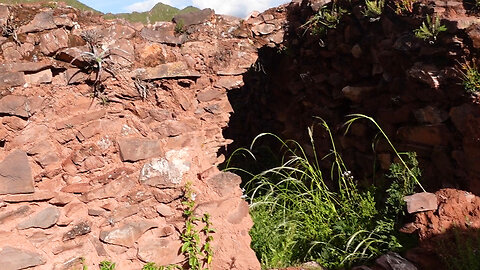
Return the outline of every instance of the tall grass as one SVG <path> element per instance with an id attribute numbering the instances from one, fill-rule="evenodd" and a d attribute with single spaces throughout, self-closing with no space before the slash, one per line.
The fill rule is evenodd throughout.
<path id="1" fill-rule="evenodd" d="M 314 155 L 310 158 L 298 142 L 290 140 L 285 141 L 272 133 L 264 133 L 257 136 L 249 149 L 237 150 L 254 157 L 252 150 L 262 137 L 272 137 L 281 144 L 285 154 L 281 165 L 251 176 L 251 180 L 244 186 L 251 204 L 251 213 L 255 226 L 251 229 L 252 245 L 265 268 L 283 267 L 307 261 L 316 261 L 325 267 L 332 269 L 348 267 L 357 262 L 365 261 L 386 251 L 399 248 L 400 244 L 393 234 L 395 218 L 387 217 L 390 213 L 378 208 L 374 196 L 374 187 L 370 190 L 359 190 L 351 173 L 347 168 L 335 146 L 333 135 L 328 125 L 320 118 L 320 124 L 329 136 L 332 148 L 329 154 L 321 159 L 316 154 L 312 128 L 308 129 Z M 420 183 L 399 152 L 394 149 L 401 161 L 400 166 L 408 176 L 407 182 Z M 375 120 L 363 115 L 353 115 L 346 124 L 347 128 L 354 122 L 360 119 Z M 331 162 L 331 168 L 325 175 L 320 166 L 326 162 Z M 400 199 L 406 194 L 396 194 Z M 386 137 L 382 129 L 377 125 L 381 133 Z M 236 168 L 230 168 L 247 173 L 246 171 Z M 391 200 L 395 203 L 403 203 L 396 200 Z M 394 191 L 402 193 L 402 189 Z"/>

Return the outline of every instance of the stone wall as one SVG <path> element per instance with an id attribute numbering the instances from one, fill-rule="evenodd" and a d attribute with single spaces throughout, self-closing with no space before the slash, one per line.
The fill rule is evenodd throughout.
<path id="1" fill-rule="evenodd" d="M 254 69 L 244 75 L 245 86 L 241 90 L 228 92 L 235 112 L 224 137 L 235 140 L 233 150 L 238 146 L 249 146 L 253 138 L 261 132 L 272 132 L 286 139 L 296 139 L 306 146 L 307 151 L 311 152 L 307 128 L 319 122 L 314 116 L 325 119 L 335 134 L 337 147 L 356 179 L 370 181 L 373 177 L 373 164 L 376 163 L 377 175 L 382 175 L 377 169 L 386 170 L 395 157 L 384 139 L 374 140 L 378 131 L 370 122 L 360 121 L 353 125 L 347 136 L 343 136 L 347 114 L 360 113 L 373 117 L 381 126 L 400 151 L 414 151 L 418 154 L 423 172 L 423 183 L 431 190 L 447 187 L 463 188 L 480 195 L 478 167 L 480 149 L 478 124 L 479 116 L 478 96 L 466 91 L 462 84 L 461 63 L 475 63 L 480 45 L 478 32 L 479 12 L 460 1 L 417 1 L 413 13 L 397 15 L 392 1 L 388 1 L 381 19 L 372 22 L 363 16 L 364 1 L 353 1 L 348 14 L 343 17 L 336 29 L 330 29 L 324 37 L 312 35 L 305 24 L 325 1 L 294 1 L 282 10 L 272 9 L 262 14 L 261 19 L 283 14 L 285 35 L 283 43 L 278 46 L 271 43 L 259 50 L 259 58 Z M 425 19 L 425 14 L 436 13 L 448 30 L 441 33 L 435 45 L 422 41 L 413 35 Z M 316 126 L 314 133 L 317 149 L 321 154 L 328 154 L 331 148 L 329 140 L 320 126 Z M 264 36 L 256 32 L 259 43 L 266 44 L 274 34 Z M 258 17 L 247 21 L 260 30 Z M 376 144 L 375 154 L 371 146 L 375 140 Z M 325 164 L 325 169 L 329 169 L 330 164 Z"/>
<path id="2" fill-rule="evenodd" d="M 248 231 L 252 225 L 247 204 L 241 197 L 240 178 L 230 173 L 219 172 L 216 166 L 225 160 L 217 151 L 231 142 L 222 137 L 222 129 L 227 126 L 232 109 L 226 91 L 243 86 L 242 75 L 258 59 L 249 31 L 239 19 L 214 15 L 211 10 L 183 16 L 184 28 L 175 30 L 175 23 L 161 23 L 146 27 L 121 21 L 106 21 L 92 13 L 83 12 L 61 5 L 55 8 L 39 5 L 0 6 L 0 26 L 6 30 L 0 40 L 0 120 L 2 124 L 0 128 L 0 264 L 2 269 L 21 269 L 32 266 L 36 269 L 80 269 L 83 260 L 91 269 L 97 269 L 100 262 L 106 259 L 117 263 L 117 269 L 140 269 L 147 261 L 162 265 L 185 263 L 185 258 L 180 251 L 180 235 L 184 229 L 183 204 L 185 183 L 191 183 L 196 204 L 195 215 L 210 214 L 214 232 L 212 269 L 261 269 L 250 245 Z M 91 53 L 103 63 L 100 75 L 92 57 Z M 199 221 L 198 230 L 205 225 Z"/>

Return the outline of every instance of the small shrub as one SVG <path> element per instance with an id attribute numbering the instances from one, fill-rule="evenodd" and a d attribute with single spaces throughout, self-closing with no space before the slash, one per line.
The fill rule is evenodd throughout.
<path id="1" fill-rule="evenodd" d="M 434 18 L 430 17 L 431 16 L 427 15 L 426 21 L 424 21 L 420 27 L 414 31 L 416 37 L 429 42 L 430 44 L 434 44 L 437 40 L 439 34 L 447 30 L 445 26 L 440 23 L 440 20 L 438 16 L 434 16 Z"/>
<path id="2" fill-rule="evenodd" d="M 340 22 L 343 15 L 348 12 L 344 9 L 343 9 L 334 3 L 331 7 L 324 6 L 308 21 L 302 27 L 306 28 L 306 30 L 311 30 L 312 35 L 317 35 L 324 36 L 327 32 L 328 29 L 335 29 Z"/>
<path id="3" fill-rule="evenodd" d="M 161 266 L 156 266 L 156 264 L 154 263 L 148 263 L 143 266 L 142 270 L 179 270 L 183 269 L 181 267 L 177 265 Z"/>
<path id="4" fill-rule="evenodd" d="M 191 188 L 191 183 L 187 183 L 185 187 L 185 194 L 183 204 L 185 208 L 183 213 L 185 218 L 185 228 L 181 235 L 182 245 L 181 252 L 184 253 L 188 260 L 188 266 L 193 270 L 209 269 L 213 256 L 213 252 L 211 246 L 214 236 L 210 235 L 216 231 L 212 227 L 211 229 L 210 215 L 206 212 L 201 219 L 194 214 L 195 204 L 195 196 L 196 196 Z M 201 220 L 206 225 L 199 231 L 204 232 L 206 239 L 202 246 L 198 229 L 196 229 L 196 224 Z"/>
<path id="5" fill-rule="evenodd" d="M 100 270 L 115 270 L 116 266 L 116 264 L 112 262 L 108 261 L 105 260 L 105 261 L 100 262 Z"/>
<path id="6" fill-rule="evenodd" d="M 466 63 L 465 64 L 461 64 L 461 68 L 460 72 L 461 72 L 463 77 L 462 84 L 464 87 L 467 93 L 477 93 L 480 89 L 480 72 L 477 68 L 475 63 L 472 64 Z"/>
<path id="7" fill-rule="evenodd" d="M 375 21 L 379 19 L 383 12 L 383 11 L 385 4 L 385 0 L 365 0 L 365 5 L 364 16 L 370 18 L 370 21 Z"/>
<path id="8" fill-rule="evenodd" d="M 180 21 L 176 23 L 174 30 L 176 34 L 181 34 L 185 32 L 184 25 L 185 27 L 183 20 L 180 20 Z"/>

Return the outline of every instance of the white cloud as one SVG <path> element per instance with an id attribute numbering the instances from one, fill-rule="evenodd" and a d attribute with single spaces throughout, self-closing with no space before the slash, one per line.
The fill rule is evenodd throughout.
<path id="1" fill-rule="evenodd" d="M 161 2 L 168 5 L 172 6 L 175 4 L 171 1 L 173 0 L 146 0 L 144 1 L 135 3 L 130 5 L 126 7 L 125 8 L 126 11 L 131 12 L 135 11 L 140 12 L 148 11 L 152 9 L 157 3 Z"/>
<path id="2" fill-rule="evenodd" d="M 236 16 L 241 17 L 245 17 L 251 12 L 255 10 L 262 12 L 267 9 L 280 4 L 290 2 L 289 0 L 193 0 L 193 5 L 200 8 L 213 8 L 217 14 L 224 14 Z"/>

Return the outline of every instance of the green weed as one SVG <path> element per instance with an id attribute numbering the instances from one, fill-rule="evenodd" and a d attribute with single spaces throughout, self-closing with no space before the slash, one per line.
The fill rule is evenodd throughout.
<path id="1" fill-rule="evenodd" d="M 426 21 L 424 21 L 420 27 L 414 31 L 416 37 L 429 42 L 430 44 L 434 44 L 437 40 L 439 34 L 447 30 L 445 26 L 440 23 L 440 20 L 438 16 L 434 16 L 434 18 L 430 17 L 431 16 L 427 15 Z"/>
<path id="2" fill-rule="evenodd" d="M 115 270 L 116 266 L 116 264 L 112 262 L 108 261 L 105 260 L 105 261 L 100 262 L 99 266 L 100 268 L 100 270 Z"/>
<path id="3" fill-rule="evenodd" d="M 383 11 L 385 4 L 385 0 L 366 0 L 365 3 L 365 9 L 363 13 L 365 17 L 369 17 L 370 21 L 375 21 L 379 19 L 383 12 Z"/>
<path id="4" fill-rule="evenodd" d="M 408 166 L 419 166 L 415 161 L 410 162 L 410 155 L 405 159 L 393 148 L 400 162 L 392 167 L 391 176 L 401 184 L 397 187 L 392 183 L 387 201 L 391 210 L 382 210 L 375 199 L 373 186 L 370 190 L 360 190 L 356 185 L 352 173 L 348 170 L 335 146 L 332 134 L 327 124 L 323 120 L 321 124 L 329 136 L 332 148 L 330 154 L 323 158 L 316 157 L 313 136 L 313 128 L 309 129 L 314 158 L 309 158 L 299 143 L 290 140 L 284 141 L 274 134 L 267 133 L 261 134 L 255 138 L 249 150 L 243 149 L 252 156 L 251 150 L 262 137 L 270 136 L 282 144 L 286 154 L 281 166 L 250 176 L 253 178 L 246 185 L 247 196 L 251 203 L 251 214 L 255 224 L 250 232 L 252 239 L 252 246 L 265 268 L 283 267 L 313 260 L 330 269 L 337 269 L 370 259 L 389 250 L 398 250 L 402 245 L 394 235 L 396 216 L 403 214 L 403 199 L 402 195 L 410 194 L 414 186 L 418 184 L 419 170 Z M 386 138 L 385 133 L 372 118 L 359 114 L 350 116 L 350 120 L 346 122 L 347 131 L 352 123 L 360 119 L 372 120 Z M 320 169 L 321 163 L 331 162 L 331 169 L 326 175 Z"/>
<path id="5" fill-rule="evenodd" d="M 465 89 L 468 93 L 475 93 L 479 91 L 480 89 L 480 73 L 476 66 L 475 62 L 474 64 L 464 63 L 466 64 L 461 64 L 461 68 L 460 72 L 462 73 L 463 78 L 462 83 Z"/>
<path id="6" fill-rule="evenodd" d="M 161 266 L 156 266 L 156 264 L 154 263 L 148 263 L 143 266 L 142 270 L 177 270 L 182 269 L 181 267 L 177 265 Z"/>
<path id="7" fill-rule="evenodd" d="M 335 29 L 340 22 L 343 15 L 347 14 L 346 10 L 333 3 L 331 7 L 323 6 L 310 20 L 305 23 L 302 27 L 306 29 L 306 31 L 310 30 L 313 35 L 318 35 L 323 36 L 327 33 L 328 29 Z"/>
<path id="8" fill-rule="evenodd" d="M 185 230 L 182 232 L 181 237 L 183 244 L 181 248 L 181 252 L 184 253 L 188 260 L 188 265 L 190 269 L 197 270 L 204 269 L 208 270 L 210 266 L 213 256 L 213 252 L 211 248 L 211 243 L 214 237 L 210 235 L 216 231 L 211 226 L 210 217 L 208 213 L 205 213 L 201 219 L 194 214 L 195 204 L 195 195 L 191 187 L 191 183 L 187 183 L 185 187 L 185 194 L 183 204 L 185 208 L 183 213 L 185 218 Z M 199 232 L 196 228 L 196 224 L 201 220 L 205 225 L 201 230 L 207 238 L 202 246 L 201 243 Z"/>

